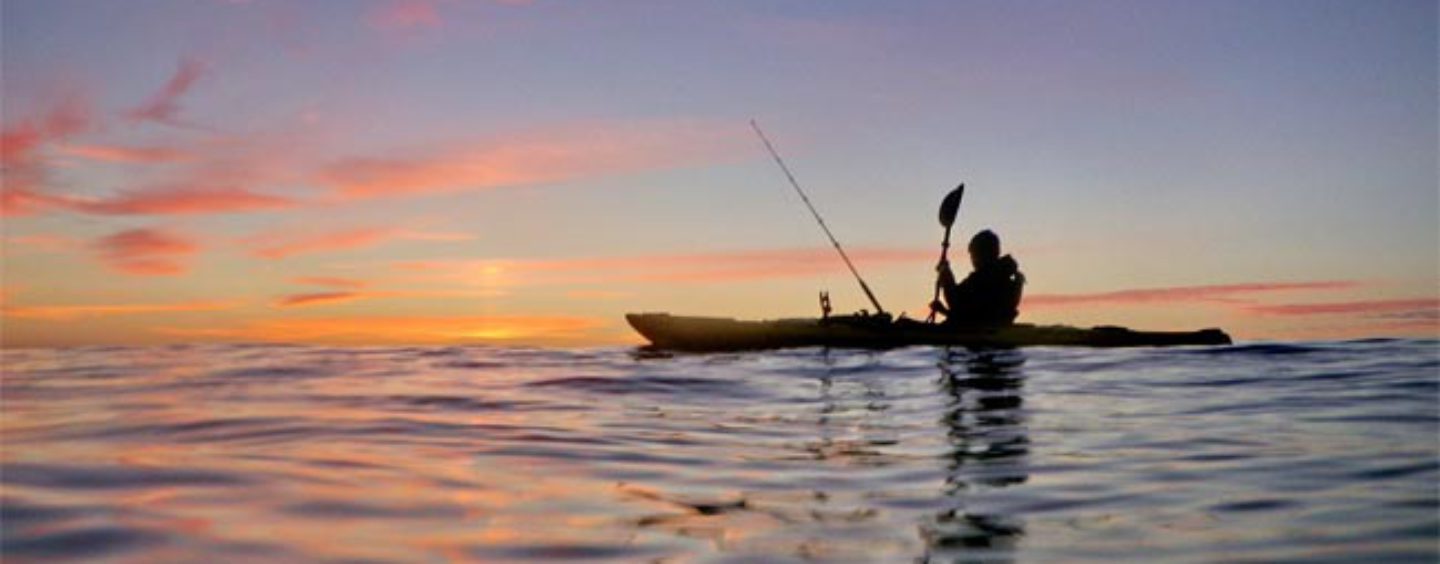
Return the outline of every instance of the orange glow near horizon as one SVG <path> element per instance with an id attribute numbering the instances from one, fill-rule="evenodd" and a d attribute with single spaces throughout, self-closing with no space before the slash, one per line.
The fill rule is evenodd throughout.
<path id="1" fill-rule="evenodd" d="M 608 325 L 604 320 L 581 317 L 499 316 L 416 317 L 354 317 L 274 318 L 245 322 L 229 327 L 203 328 L 161 328 L 160 333 L 204 341 L 305 343 L 340 345 L 413 344 L 445 344 L 511 342 L 546 344 L 577 344 L 589 345 L 622 342 L 613 336 L 606 340 L 595 336 Z"/>
<path id="2" fill-rule="evenodd" d="M 963 269 L 966 240 L 979 229 L 995 229 L 1029 278 L 1020 322 L 1178 329 L 1219 326 L 1241 339 L 1440 337 L 1440 237 L 1433 30 L 1419 30 L 1414 6 L 1314 11 L 1313 26 L 1293 26 L 1298 6 L 1244 5 L 1254 26 L 1204 3 L 1173 3 L 1112 19 L 1109 8 L 1036 10 L 963 3 L 892 9 L 882 18 L 860 4 L 776 10 L 731 2 L 653 14 L 673 25 L 640 25 L 626 10 L 587 10 L 535 2 L 384 1 L 328 4 L 257 2 L 60 3 L 6 2 L 0 153 L 1 345 L 14 347 L 263 339 L 303 342 L 495 342 L 573 346 L 634 342 L 622 315 L 643 310 L 758 319 L 817 315 L 816 292 L 831 291 L 837 313 L 872 308 L 746 122 L 757 119 L 885 307 L 920 318 L 932 296 L 940 198 L 960 181 L 967 185 L 948 257 Z"/>
<path id="3" fill-rule="evenodd" d="M 6 317 L 21 319 L 38 319 L 52 321 L 68 321 L 94 317 L 184 312 L 207 312 L 234 309 L 241 305 L 236 302 L 209 302 L 172 303 L 168 304 L 117 304 L 30 306 L 20 306 L 6 305 L 0 309 Z"/>

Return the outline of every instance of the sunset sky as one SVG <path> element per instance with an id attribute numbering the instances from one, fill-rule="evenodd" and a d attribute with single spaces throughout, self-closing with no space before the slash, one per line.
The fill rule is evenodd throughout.
<path id="1" fill-rule="evenodd" d="M 7 347 L 261 340 L 318 343 L 490 343 L 576 346 L 639 343 L 622 318 L 631 311 L 766 318 L 818 315 L 817 292 L 827 289 L 841 312 L 870 306 L 747 123 L 757 119 L 887 309 L 924 318 L 942 231 L 934 216 L 943 195 L 961 181 L 968 185 L 955 233 L 957 265 L 972 232 L 992 227 L 1029 277 L 1020 321 L 1165 329 L 1222 327 L 1244 341 L 1440 335 L 1440 190 L 1437 186 L 1437 7 L 1434 1 L 608 2 L 515 1 L 3 0 L 3 199 L 3 342 Z"/>

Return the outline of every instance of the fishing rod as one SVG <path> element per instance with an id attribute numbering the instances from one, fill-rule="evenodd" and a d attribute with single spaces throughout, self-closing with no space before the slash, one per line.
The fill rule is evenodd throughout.
<path id="1" fill-rule="evenodd" d="M 818 213 L 778 153 L 758 125 L 755 119 L 751 119 L 750 124 L 761 140 L 792 186 L 799 195 L 847 266 L 855 277 L 867 297 L 880 315 L 886 315 L 885 311 L 829 229 L 822 217 Z"/>

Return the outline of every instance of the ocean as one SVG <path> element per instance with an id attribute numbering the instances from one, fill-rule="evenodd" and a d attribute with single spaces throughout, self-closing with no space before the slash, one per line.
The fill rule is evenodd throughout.
<path id="1" fill-rule="evenodd" d="M 1364 340 L 1351 342 L 1251 343 L 1222 347 L 1108 350 L 1060 348 L 979 351 L 925 347 L 878 351 L 806 349 L 736 354 L 668 354 L 632 348 L 573 350 L 509 347 L 355 347 L 236 345 L 4 350 L 0 397 L 0 547 L 5 561 L 226 562 L 604 561 L 649 562 L 923 561 L 1434 562 L 1440 558 L 1440 341 Z"/>

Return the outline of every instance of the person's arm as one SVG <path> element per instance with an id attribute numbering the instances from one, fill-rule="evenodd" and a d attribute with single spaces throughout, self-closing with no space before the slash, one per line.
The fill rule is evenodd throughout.
<path id="1" fill-rule="evenodd" d="M 954 275 L 948 260 L 939 263 L 936 268 L 938 276 L 937 281 L 937 285 L 943 289 L 951 287 L 956 284 Z"/>
<path id="2" fill-rule="evenodd" d="M 972 273 L 964 279 L 945 288 L 944 298 L 948 307 L 947 318 L 957 322 L 966 323 L 975 321 L 976 309 L 983 297 L 980 289 L 981 282 L 976 273 Z"/>
<path id="3" fill-rule="evenodd" d="M 946 304 L 953 289 L 956 284 L 954 275 L 947 260 L 943 260 L 936 266 L 937 276 L 936 285 L 944 299 L 935 299 L 930 305 L 931 309 L 943 315 L 949 316 L 950 311 Z"/>

